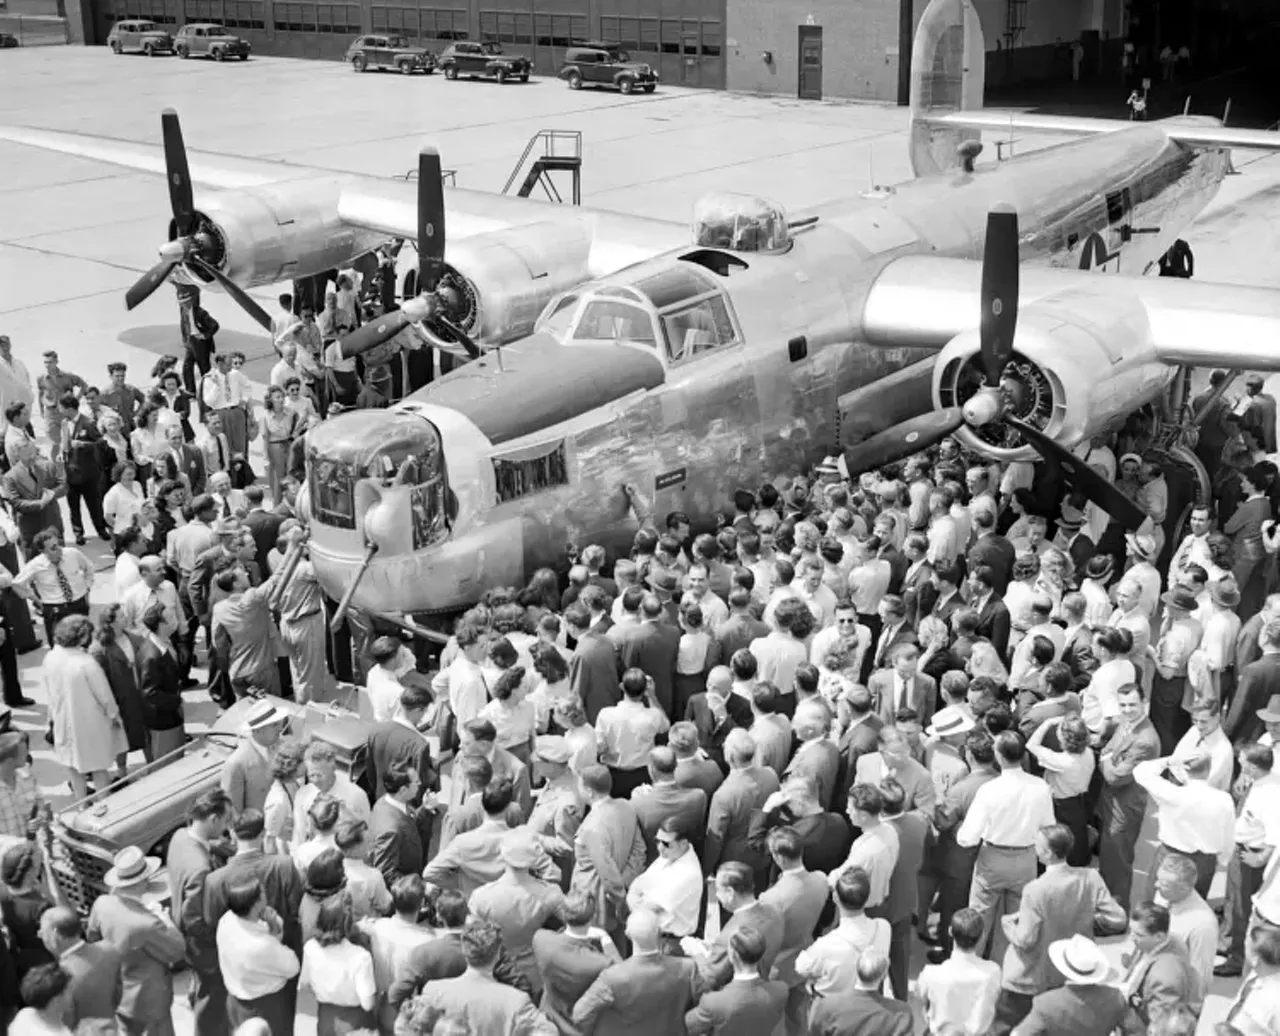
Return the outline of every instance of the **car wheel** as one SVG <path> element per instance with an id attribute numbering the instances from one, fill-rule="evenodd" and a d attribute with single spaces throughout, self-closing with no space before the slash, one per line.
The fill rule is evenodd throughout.
<path id="1" fill-rule="evenodd" d="M 508 73 L 503 69 L 496 70 L 496 79 L 499 84 L 506 83 Z"/>
<path id="2" fill-rule="evenodd" d="M 242 61 L 246 61 L 249 59 L 249 55 L 247 54 L 242 54 L 238 57 Z"/>
<path id="3" fill-rule="evenodd" d="M 117 39 L 110 42 L 110 48 L 114 54 L 118 55 L 122 54 L 122 48 L 120 43 Z"/>
<path id="4" fill-rule="evenodd" d="M 143 45 L 143 52 L 145 56 L 149 58 L 154 56 L 155 52 L 154 44 L 148 43 Z"/>
<path id="5" fill-rule="evenodd" d="M 225 50 L 221 48 L 213 49 L 212 55 L 215 61 L 221 62 L 225 60 Z"/>
<path id="6" fill-rule="evenodd" d="M 625 78 L 620 81 L 619 86 L 621 93 L 626 94 L 630 94 L 633 92 L 635 84 L 633 79 Z"/>
<path id="7" fill-rule="evenodd" d="M 413 63 L 410 61 L 402 61 L 397 64 L 398 70 L 403 74 L 410 75 L 413 71 Z"/>
<path id="8" fill-rule="evenodd" d="M 456 66 L 449 66 L 442 71 L 447 80 L 456 80 L 458 76 L 458 72 Z"/>
<path id="9" fill-rule="evenodd" d="M 530 77 L 528 72 L 522 73 L 519 77 L 519 81 L 522 83 L 528 83 Z"/>
<path id="10" fill-rule="evenodd" d="M 571 72 L 567 78 L 568 85 L 570 89 L 579 90 L 582 85 L 582 77 L 577 71 Z"/>
<path id="11" fill-rule="evenodd" d="M 430 67 L 424 69 L 425 75 L 430 75 L 434 73 L 435 69 Z"/>
<path id="12" fill-rule="evenodd" d="M 351 62 L 354 72 L 361 73 L 366 70 L 366 58 L 362 55 L 357 55 L 352 58 Z"/>
<path id="13" fill-rule="evenodd" d="M 643 89 L 646 94 L 650 94 L 654 93 L 656 88 L 654 84 L 648 84 Z"/>
<path id="14" fill-rule="evenodd" d="M 185 60 L 189 58 L 189 50 L 184 46 L 178 46 L 176 49 L 177 56 L 181 59 Z"/>

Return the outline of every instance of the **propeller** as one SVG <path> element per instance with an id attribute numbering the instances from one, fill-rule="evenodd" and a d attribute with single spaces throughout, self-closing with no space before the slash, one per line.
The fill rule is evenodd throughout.
<path id="1" fill-rule="evenodd" d="M 162 114 L 162 132 L 165 166 L 176 237 L 159 248 L 160 261 L 142 275 L 125 293 L 126 308 L 131 311 L 144 301 L 182 264 L 188 264 L 218 283 L 237 304 L 265 329 L 271 330 L 271 318 L 253 299 L 204 256 L 213 245 L 208 235 L 199 231 L 199 217 L 195 209 L 192 182 L 178 114 L 172 109 L 165 109 Z"/>
<path id="2" fill-rule="evenodd" d="M 480 355 L 480 347 L 445 313 L 450 295 L 437 290 L 447 269 L 444 259 L 446 243 L 446 222 L 441 161 L 438 151 L 433 147 L 424 147 L 419 154 L 417 205 L 418 296 L 404 301 L 402 307 L 362 326 L 341 342 L 343 358 L 356 356 L 388 341 L 411 325 L 419 325 L 429 339 L 445 339 L 460 344 L 472 359 Z"/>
<path id="3" fill-rule="evenodd" d="M 851 472 L 874 469 L 930 447 L 950 436 L 966 424 L 981 426 L 1000 418 L 1006 408 L 1001 393 L 1001 376 L 1012 354 L 1017 321 L 1017 307 L 1019 287 L 1018 222 L 1016 211 L 1009 205 L 998 205 L 988 215 L 981 284 L 981 318 L 979 326 L 980 355 L 987 383 L 962 406 L 937 410 L 894 426 L 848 449 L 845 455 L 847 469 Z"/>

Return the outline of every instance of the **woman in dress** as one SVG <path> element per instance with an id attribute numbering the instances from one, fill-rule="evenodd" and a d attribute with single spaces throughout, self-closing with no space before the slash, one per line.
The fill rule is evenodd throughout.
<path id="1" fill-rule="evenodd" d="M 99 615 L 94 644 L 90 651 L 105 673 L 121 716 L 129 750 L 117 756 L 117 777 L 122 780 L 127 774 L 127 753 L 141 750 L 149 763 L 152 759 L 145 721 L 145 710 L 138 686 L 138 656 L 142 640 L 125 629 L 125 616 L 120 604 L 111 604 Z"/>
<path id="2" fill-rule="evenodd" d="M 112 472 L 112 486 L 105 495 L 102 502 L 103 515 L 110 525 L 115 538 L 132 525 L 145 499 L 144 489 L 137 479 L 137 467 L 131 462 L 115 463 Z M 119 542 L 114 540 L 115 553 L 119 553 Z"/>
<path id="3" fill-rule="evenodd" d="M 344 890 L 328 896 L 317 910 L 314 935 L 304 944 L 299 986 L 312 990 L 317 1002 L 317 1036 L 341 1036 L 377 1028 L 374 1013 L 378 994 L 371 953 L 351 940 L 354 928 L 350 895 Z"/>
<path id="4" fill-rule="evenodd" d="M 531 755 L 536 729 L 536 712 L 533 703 L 519 692 L 527 672 L 519 665 L 505 669 L 490 685 L 491 700 L 480 711 L 477 717 L 492 722 L 496 732 L 496 743 L 527 766 L 531 766 Z"/>
<path id="5" fill-rule="evenodd" d="M 88 778 L 99 791 L 108 787 L 110 766 L 128 747 L 121 715 L 105 673 L 88 651 L 93 638 L 93 625 L 86 616 L 72 615 L 60 620 L 54 630 L 55 645 L 44 660 L 42 678 L 53 729 L 55 758 L 68 769 L 73 792 L 78 799 L 88 796 Z"/>
<path id="6" fill-rule="evenodd" d="M 305 776 L 304 761 L 305 745 L 297 739 L 287 737 L 276 743 L 271 763 L 272 783 L 264 803 L 264 853 L 285 855 L 289 853 L 293 835 L 293 819 L 294 801 Z"/>
<path id="7" fill-rule="evenodd" d="M 165 614 L 162 606 L 157 603 L 147 607 L 142 616 L 142 625 L 146 633 L 138 648 L 138 686 L 144 707 L 143 716 L 147 731 L 151 754 L 149 758 L 157 759 L 181 748 L 185 741 L 185 734 L 180 669 L 176 651 L 164 631 Z"/>
<path id="8" fill-rule="evenodd" d="M 1040 576 L 1041 562 L 1038 554 L 1027 552 L 1018 555 L 1012 567 L 1012 579 L 1002 600 L 1009 613 L 1011 626 L 1008 649 L 1011 654 L 1028 630 L 1035 622 L 1032 612 L 1032 603 L 1037 595 L 1037 584 Z"/>
<path id="9" fill-rule="evenodd" d="M 574 696 L 568 677 L 569 673 L 568 664 L 556 645 L 537 640 L 530 648 L 533 669 L 540 679 L 529 697 L 535 711 L 536 730 L 538 734 L 559 734 L 563 732 L 556 721 L 555 713 L 558 705 Z"/>
<path id="10" fill-rule="evenodd" d="M 696 602 L 688 601 L 680 606 L 679 621 L 682 633 L 678 643 L 674 689 L 673 707 L 677 716 L 684 716 L 689 701 L 696 694 L 705 691 L 707 674 L 714 664 L 718 645 L 705 626 L 702 609 Z"/>
<path id="11" fill-rule="evenodd" d="M 291 376 L 286 379 L 284 386 L 286 397 L 286 405 L 293 413 L 297 414 L 304 432 L 320 422 L 312 397 L 304 392 L 301 380 L 295 376 Z"/>
<path id="12" fill-rule="evenodd" d="M 268 391 L 263 403 L 262 436 L 266 459 L 266 472 L 271 500 L 277 504 L 281 499 L 280 482 L 288 473 L 289 457 L 293 442 L 305 427 L 297 413 L 287 407 L 283 390 L 273 385 Z"/>
<path id="13" fill-rule="evenodd" d="M 8 935 L 9 953 L 16 967 L 18 983 L 32 968 L 55 962 L 40 937 L 40 916 L 55 905 L 48 897 L 44 881 L 41 852 L 34 842 L 27 841 L 10 846 L 0 859 L 0 918 Z"/>
<path id="14" fill-rule="evenodd" d="M 154 498 L 157 510 L 154 522 L 157 542 L 162 545 L 167 543 L 168 534 L 175 529 L 185 525 L 187 521 L 184 511 L 187 495 L 185 488 L 180 482 L 174 480 L 161 483 L 157 488 Z M 163 555 L 163 548 L 153 552 Z"/>
<path id="15" fill-rule="evenodd" d="M 1089 818 L 1088 791 L 1095 767 L 1094 753 L 1089 750 L 1089 731 L 1082 718 L 1076 715 L 1053 717 L 1040 724 L 1026 744 L 1027 749 L 1043 767 L 1045 779 L 1051 790 L 1056 821 L 1071 830 L 1075 840 L 1067 861 L 1071 866 L 1086 867 L 1092 855 L 1088 834 Z M 1044 743 L 1050 732 L 1056 732 L 1057 748 Z"/>
<path id="16" fill-rule="evenodd" d="M 1256 464 L 1241 473 L 1241 490 L 1244 498 L 1222 528 L 1223 533 L 1232 538 L 1235 563 L 1233 573 L 1242 597 L 1238 613 L 1251 616 L 1261 610 L 1266 591 L 1265 557 L 1266 551 L 1262 536 L 1262 526 L 1272 518 L 1270 502 L 1265 494 L 1267 484 L 1265 475 Z"/>
<path id="17" fill-rule="evenodd" d="M 123 424 L 119 413 L 112 409 L 106 408 L 99 421 L 99 427 L 105 443 L 112 451 L 112 470 L 116 464 L 132 461 L 131 447 L 128 438 L 122 433 Z"/>
<path id="18" fill-rule="evenodd" d="M 156 460 L 168 453 L 168 445 L 159 423 L 160 409 L 149 402 L 141 407 L 138 413 L 136 426 L 131 434 L 130 439 L 137 477 L 144 487 L 148 486 L 152 477 Z"/>
<path id="19" fill-rule="evenodd" d="M 182 388 L 180 376 L 177 371 L 170 370 L 162 374 L 159 387 L 160 395 L 165 408 L 177 415 L 183 433 L 184 441 L 190 443 L 195 438 L 190 418 L 192 399 Z"/>

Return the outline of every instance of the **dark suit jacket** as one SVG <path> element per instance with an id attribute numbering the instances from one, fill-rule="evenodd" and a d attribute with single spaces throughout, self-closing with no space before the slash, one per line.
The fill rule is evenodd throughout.
<path id="1" fill-rule="evenodd" d="M 1011 629 L 1011 616 L 1003 602 L 993 591 L 986 603 L 979 613 L 979 623 L 976 634 L 989 640 L 1002 659 L 1008 661 L 1008 645 Z"/>
<path id="2" fill-rule="evenodd" d="M 753 850 L 748 843 L 751 820 L 770 795 L 780 788 L 778 775 L 767 767 L 754 765 L 746 769 L 732 770 L 727 778 L 714 793 L 708 808 L 703 864 L 705 873 L 713 875 L 719 863 L 729 861 L 743 862 L 751 866 L 761 880 L 767 875 L 769 859 L 767 855 Z"/>
<path id="3" fill-rule="evenodd" d="M 914 631 L 906 621 L 899 626 L 882 646 L 884 635 L 883 631 L 877 636 L 871 645 L 868 653 L 869 659 L 864 662 L 864 666 L 869 664 L 874 668 L 886 666 L 891 664 L 897 647 L 904 644 L 915 644 L 919 642 Z"/>
<path id="4" fill-rule="evenodd" d="M 588 723 L 594 724 L 599 713 L 604 708 L 617 704 L 621 697 L 619 683 L 623 669 L 612 640 L 601 632 L 592 631 L 584 635 L 578 642 L 570 662 L 569 673 L 570 686 L 586 710 Z"/>
<path id="5" fill-rule="evenodd" d="M 70 442 L 64 442 L 66 479 L 69 485 L 96 485 L 101 475 L 101 468 L 97 446 L 102 437 L 93 420 L 78 413 L 72 425 Z"/>
<path id="6" fill-rule="evenodd" d="M 245 880 L 256 879 L 262 884 L 265 902 L 279 914 L 284 924 L 284 943 L 300 955 L 302 948 L 299 912 L 304 890 L 302 877 L 290 856 L 255 851 L 233 856 L 225 865 L 209 874 L 205 879 L 204 894 L 205 921 L 215 933 L 218 922 L 227 910 L 227 891 L 232 885 Z"/>
<path id="7" fill-rule="evenodd" d="M 909 565 L 902 583 L 901 592 L 906 610 L 907 624 L 913 628 L 918 627 L 920 619 L 930 614 L 937 599 L 937 593 L 932 583 L 933 566 L 927 562 L 923 562 L 914 571 L 910 571 Z"/>
<path id="8" fill-rule="evenodd" d="M 418 773 L 423 791 L 440 789 L 439 775 L 433 761 L 427 739 L 401 722 L 391 721 L 375 725 L 370 732 L 367 742 L 367 770 L 371 788 L 375 797 L 380 797 L 384 790 L 381 783 L 382 775 L 395 766 L 411 767 Z M 419 798 L 415 806 L 422 804 Z"/>
<path id="9" fill-rule="evenodd" d="M 186 940 L 188 960 L 194 969 L 203 973 L 217 972 L 218 967 L 214 928 L 208 924 L 205 914 L 205 882 L 217 864 L 211 853 L 192 836 L 186 828 L 179 828 L 171 838 L 166 860 L 169 880 L 172 918 Z"/>
<path id="10" fill-rule="evenodd" d="M 1112 804 L 1126 813 L 1141 817 L 1148 800 L 1147 792 L 1134 782 L 1132 774 L 1137 763 L 1160 757 L 1160 740 L 1149 719 L 1144 717 L 1131 733 L 1127 733 L 1120 727 L 1116 728 L 1099 757 L 1099 766 L 1105 781 L 1101 812 L 1105 823 L 1107 819 L 1107 810 Z"/>
<path id="11" fill-rule="evenodd" d="M 682 817 L 696 850 L 701 851 L 706 824 L 708 801 L 704 791 L 696 788 L 684 788 L 670 782 L 640 786 L 633 790 L 630 797 L 646 844 L 646 864 L 652 864 L 658 856 L 655 838 L 661 823 L 670 817 Z"/>
<path id="12" fill-rule="evenodd" d="M 794 968 L 798 954 L 813 944 L 815 931 L 830 897 L 830 890 L 825 874 L 799 869 L 780 874 L 774 884 L 761 893 L 759 902 L 776 907 L 784 920 L 783 944 L 775 961 L 775 976 L 792 988 L 803 981 Z"/>
<path id="13" fill-rule="evenodd" d="M 282 515 L 260 508 L 249 511 L 243 522 L 244 527 L 250 532 L 254 540 L 256 549 L 255 557 L 260 569 L 265 574 L 268 570 L 268 554 L 276 547 L 280 529 L 285 519 Z M 203 472 L 203 458 L 200 465 Z"/>
<path id="14" fill-rule="evenodd" d="M 46 503 L 42 500 L 44 491 L 57 488 L 59 484 L 51 470 L 41 466 L 42 470 L 33 470 L 24 465 L 13 465 L 0 479 L 0 493 L 13 511 L 22 541 L 26 544 L 38 533 L 46 528 L 62 528 L 61 512 L 56 498 Z"/>
<path id="15" fill-rule="evenodd" d="M 1048 1033 L 1110 1033 L 1118 1027 L 1127 1012 L 1128 1006 L 1124 993 L 1114 986 L 1079 986 L 1073 985 L 1050 990 L 1035 997 L 1030 1013 L 1021 1025 L 1027 1032 Z"/>
<path id="16" fill-rule="evenodd" d="M 967 554 L 967 571 L 972 572 L 980 565 L 985 565 L 991 568 L 997 580 L 995 593 L 1001 596 L 1007 591 L 1017 550 L 1005 536 L 995 533 L 988 533 L 977 539 Z"/>
<path id="17" fill-rule="evenodd" d="M 840 749 L 831 741 L 824 738 L 803 743 L 797 749 L 782 776 L 806 775 L 812 777 L 817 785 L 819 800 L 825 809 L 830 809 L 834 795 L 841 762 Z"/>
<path id="18" fill-rule="evenodd" d="M 693 694 L 687 704 L 683 720 L 694 723 L 698 731 L 699 745 L 716 763 L 723 773 L 728 771 L 723 752 L 723 744 L 729 733 L 738 726 L 748 730 L 753 721 L 751 706 L 741 695 L 731 693 L 726 701 L 727 719 L 718 725 L 707 702 L 706 691 Z"/>
<path id="19" fill-rule="evenodd" d="M 1096 551 L 1096 546 L 1088 534 L 1082 531 L 1072 538 L 1067 548 L 1068 554 L 1073 564 L 1074 580 L 1077 584 L 1084 576 L 1084 570 Z"/>
<path id="20" fill-rule="evenodd" d="M 732 615 L 714 632 L 713 637 L 719 648 L 719 657 L 726 666 L 733 655 L 739 649 L 748 648 L 753 640 L 767 636 L 769 628 L 765 623 L 756 619 L 749 615 Z"/>
<path id="21" fill-rule="evenodd" d="M 785 919 L 778 905 L 762 903 L 757 901 L 733 913 L 710 950 L 709 962 L 712 967 L 718 966 L 721 970 L 716 982 L 717 987 L 730 980 L 732 976 L 732 965 L 728 955 L 729 940 L 736 930 L 746 927 L 752 928 L 760 934 L 765 944 L 765 952 L 760 962 L 759 969 L 763 977 L 770 976 L 774 962 L 784 943 L 785 929 Z"/>
<path id="22" fill-rule="evenodd" d="M 878 557 L 888 563 L 890 567 L 890 577 L 886 593 L 901 594 L 904 578 L 910 563 L 902 552 L 890 545 L 884 545 L 879 552 Z"/>
<path id="23" fill-rule="evenodd" d="M 421 873 L 425 865 L 425 849 L 419 827 L 410 808 L 409 812 L 396 808 L 382 795 L 373 807 L 368 838 L 369 847 L 368 863 L 381 872 L 389 889 L 401 876 Z"/>
<path id="24" fill-rule="evenodd" d="M 686 1013 L 685 1024 L 689 1036 L 704 1036 L 708 1034 L 724 1034 L 734 1036 L 770 1036 L 783 1017 L 788 993 L 787 986 L 781 982 L 762 980 L 752 982 L 732 982 L 720 990 L 706 993 L 694 1009 Z"/>
<path id="25" fill-rule="evenodd" d="M 141 644 L 137 652 L 138 674 L 138 687 L 142 700 L 144 722 L 149 730 L 169 730 L 183 725 L 182 700 L 179 689 L 180 673 L 179 664 L 175 654 L 164 652 L 147 638 Z"/>
<path id="26" fill-rule="evenodd" d="M 685 1014 L 692 1006 L 699 991 L 696 965 L 692 960 L 659 954 L 633 957 L 604 969 L 574 1006 L 573 1020 L 584 1036 L 683 1036 Z"/>
<path id="27" fill-rule="evenodd" d="M 854 989 L 816 999 L 811 1009 L 808 1024 L 808 1036 L 913 1036 L 913 1016 L 909 1005 L 886 997 L 880 993 Z"/>
<path id="28" fill-rule="evenodd" d="M 1222 725 L 1224 733 L 1235 744 L 1257 740 L 1265 730 L 1264 722 L 1256 715 L 1258 710 L 1266 707 L 1272 695 L 1280 694 L 1280 654 L 1264 654 L 1240 671 L 1237 687 L 1228 714 Z"/>
<path id="29" fill-rule="evenodd" d="M 83 1019 L 114 1019 L 123 991 L 121 967 L 122 955 L 120 951 L 106 942 L 82 944 L 61 958 L 59 964 L 70 976 L 70 998 L 64 1022 L 73 1031 Z"/>
<path id="30" fill-rule="evenodd" d="M 427 982 L 460 976 L 466 971 L 467 965 L 462 949 L 460 932 L 444 932 L 434 939 L 413 949 L 405 960 L 403 967 L 387 992 L 387 1001 L 391 1007 L 398 1009 L 401 1003 L 420 992 Z M 518 972 L 506 950 L 502 949 L 493 973 L 498 981 L 530 993 L 531 989 L 528 979 Z"/>
<path id="31" fill-rule="evenodd" d="M 610 958 L 590 941 L 573 937 L 566 932 L 554 932 L 546 929 L 535 932 L 532 938 L 533 955 L 543 984 L 543 996 L 540 1007 L 564 1036 L 574 1036 L 578 1031 L 572 1021 L 573 1007 L 604 969 L 610 965 Z"/>
<path id="32" fill-rule="evenodd" d="M 142 639 L 130 633 L 125 633 L 134 651 L 134 662 L 130 660 L 114 639 L 106 648 L 95 642 L 90 651 L 103 669 L 119 709 L 130 751 L 143 749 L 147 742 L 147 733 L 142 698 L 138 685 L 137 661 Z"/>
<path id="33" fill-rule="evenodd" d="M 840 743 L 841 760 L 837 778 L 836 790 L 832 802 L 832 811 L 842 815 L 847 804 L 848 792 L 854 781 L 858 759 L 865 755 L 877 753 L 879 749 L 878 736 L 885 723 L 873 710 L 865 719 L 848 727 L 842 735 Z"/>
<path id="34" fill-rule="evenodd" d="M 725 779 L 725 775 L 721 768 L 713 759 L 700 757 L 696 753 L 693 757 L 677 760 L 675 782 L 678 786 L 689 788 L 700 788 L 707 794 L 709 802 Z"/>
<path id="35" fill-rule="evenodd" d="M 868 912 L 871 916 L 881 917 L 893 924 L 904 920 L 909 921 L 917 909 L 918 878 L 924 862 L 925 844 L 931 821 L 919 812 L 911 811 L 886 820 L 899 834 L 899 856 L 891 875 L 888 893 L 884 901 Z"/>
<path id="36" fill-rule="evenodd" d="M 655 686 L 655 697 L 670 717 L 674 701 L 674 679 L 680 636 L 679 630 L 666 623 L 642 621 L 639 625 L 627 627 L 618 638 L 617 643 L 622 670 L 637 666 L 653 679 Z"/>
<path id="37" fill-rule="evenodd" d="M 829 873 L 845 861 L 852 843 L 852 832 L 845 818 L 828 811 L 795 818 L 787 805 L 783 805 L 767 813 L 760 810 L 753 816 L 747 842 L 755 851 L 767 853 L 767 833 L 775 827 L 789 825 L 795 829 L 803 847 L 803 862 L 807 870 Z"/>

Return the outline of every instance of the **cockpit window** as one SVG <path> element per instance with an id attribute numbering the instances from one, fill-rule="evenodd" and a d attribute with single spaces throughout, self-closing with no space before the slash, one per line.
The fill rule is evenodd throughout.
<path id="1" fill-rule="evenodd" d="M 588 304 L 578 322 L 573 335 L 574 341 L 608 341 L 629 343 L 656 348 L 655 332 L 649 313 L 640 307 L 626 303 L 602 299 L 596 299 Z"/>
<path id="2" fill-rule="evenodd" d="M 669 359 L 674 364 L 687 360 L 735 342 L 737 337 L 723 298 L 717 295 L 704 298 L 691 305 L 667 311 L 660 316 L 667 341 Z"/>
<path id="3" fill-rule="evenodd" d="M 548 310 L 540 319 L 537 330 L 549 334 L 562 344 L 564 343 L 580 298 L 577 294 L 568 294 L 551 304 Z"/>
<path id="4" fill-rule="evenodd" d="M 313 447 L 309 452 L 308 465 L 310 480 L 310 496 L 316 521 L 336 528 L 355 529 L 354 477 L 351 464 L 345 460 L 323 456 Z"/>

